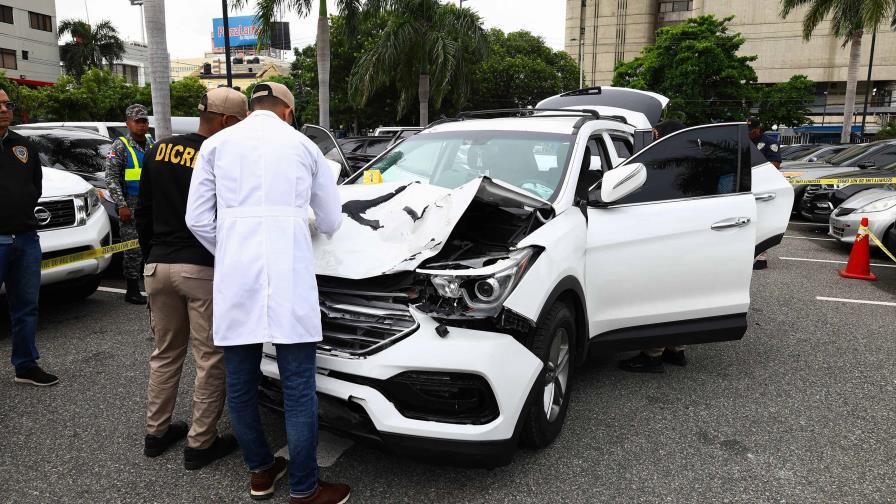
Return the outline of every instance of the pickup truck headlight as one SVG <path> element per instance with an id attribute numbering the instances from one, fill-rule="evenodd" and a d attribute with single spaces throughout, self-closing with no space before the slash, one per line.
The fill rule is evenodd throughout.
<path id="1" fill-rule="evenodd" d="M 458 269 L 422 269 L 417 272 L 428 275 L 432 284 L 439 296 L 443 298 L 457 308 L 458 314 L 470 317 L 485 317 L 497 315 L 503 303 L 512 292 L 533 262 L 537 252 L 536 248 L 525 248 L 511 252 L 506 258 L 497 259 L 494 263 L 484 267 L 461 269 L 463 265 L 457 264 Z"/>
<path id="2" fill-rule="evenodd" d="M 95 188 L 92 188 L 82 195 L 84 201 L 84 206 L 86 209 L 86 213 L 88 217 L 92 215 L 96 211 L 102 208 L 99 194 Z"/>
<path id="3" fill-rule="evenodd" d="M 885 211 L 891 209 L 896 206 L 896 198 L 883 198 L 885 199 L 878 200 L 865 206 L 861 208 L 856 211 L 858 213 L 869 213 Z"/>

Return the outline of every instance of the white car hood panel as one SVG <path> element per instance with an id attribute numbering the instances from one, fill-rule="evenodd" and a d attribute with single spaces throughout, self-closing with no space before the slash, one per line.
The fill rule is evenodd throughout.
<path id="1" fill-rule="evenodd" d="M 92 186 L 79 177 L 67 172 L 53 168 L 43 167 L 42 192 L 41 198 L 67 196 L 81 194 L 89 190 Z"/>
<path id="2" fill-rule="evenodd" d="M 876 188 L 860 191 L 842 203 L 840 207 L 847 208 L 858 209 L 885 198 L 896 197 L 896 191 Z"/>

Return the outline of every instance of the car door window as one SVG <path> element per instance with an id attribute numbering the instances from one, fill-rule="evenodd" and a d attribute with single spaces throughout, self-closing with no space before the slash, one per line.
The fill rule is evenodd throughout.
<path id="1" fill-rule="evenodd" d="M 330 132 L 318 126 L 312 125 L 306 125 L 301 128 L 301 132 L 316 144 L 323 154 L 326 159 L 339 163 L 342 167 L 343 175 L 347 176 L 350 172 L 349 166 L 343 155 L 342 151 L 338 145 Z"/>
<path id="2" fill-rule="evenodd" d="M 748 149 L 751 142 L 745 140 L 746 131 L 735 124 L 705 126 L 685 130 L 663 138 L 629 160 L 626 164 L 643 163 L 647 170 L 647 180 L 641 189 L 621 200 L 617 204 L 645 203 L 729 194 L 749 191 L 751 153 Z"/>
<path id="3" fill-rule="evenodd" d="M 632 156 L 633 152 L 633 146 L 631 140 L 624 138 L 616 136 L 610 136 L 613 143 L 613 146 L 619 158 L 626 159 Z"/>
<path id="4" fill-rule="evenodd" d="M 879 153 L 868 158 L 866 161 L 873 161 L 877 167 L 881 167 L 889 165 L 896 162 L 896 148 L 889 148 L 891 149 L 883 150 L 879 151 Z"/>
<path id="5" fill-rule="evenodd" d="M 608 161 L 609 157 L 604 146 L 602 135 L 596 135 L 588 139 L 585 152 L 583 156 L 582 167 L 577 184 L 576 194 L 582 198 L 586 198 L 588 190 L 597 184 L 602 178 L 604 170 L 610 169 L 611 167 Z"/>

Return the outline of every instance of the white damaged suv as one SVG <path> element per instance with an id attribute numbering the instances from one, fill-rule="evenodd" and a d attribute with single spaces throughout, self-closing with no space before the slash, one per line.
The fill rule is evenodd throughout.
<path id="1" fill-rule="evenodd" d="M 668 100 L 652 93 L 606 87 L 577 91 L 545 100 L 536 110 L 471 115 L 430 127 L 387 151 L 340 187 L 346 219 L 334 238 L 313 237 L 324 340 L 319 344 L 317 386 L 322 424 L 376 440 L 397 451 L 477 465 L 494 466 L 508 463 L 520 441 L 530 447 L 545 447 L 560 433 L 566 415 L 575 368 L 591 352 L 741 339 L 746 330 L 753 257 L 781 241 L 794 199 L 790 184 L 750 143 L 745 124 L 717 124 L 681 130 L 633 154 L 636 131 L 655 123 Z M 268 387 L 276 387 L 278 375 L 274 346 L 266 345 L 262 368 Z"/>

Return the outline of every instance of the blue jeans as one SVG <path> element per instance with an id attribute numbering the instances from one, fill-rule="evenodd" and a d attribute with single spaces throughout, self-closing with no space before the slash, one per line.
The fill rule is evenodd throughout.
<path id="1" fill-rule="evenodd" d="M 319 470 L 317 463 L 318 419 L 316 388 L 316 343 L 276 344 L 278 366 L 283 390 L 286 430 L 288 443 L 290 491 L 292 496 L 306 496 L 317 489 Z M 262 376 L 260 366 L 262 355 L 262 344 L 223 346 L 226 371 L 227 403 L 234 432 L 243 453 L 244 460 L 251 472 L 269 468 L 274 462 L 274 457 L 263 433 L 258 404 L 258 389 Z"/>
<path id="2" fill-rule="evenodd" d="M 12 235 L 0 235 L 0 285 L 5 285 L 11 320 L 12 345 L 11 360 L 17 374 L 21 374 L 38 365 L 39 355 L 36 346 L 36 336 L 38 316 L 38 303 L 41 274 L 40 268 L 42 255 L 38 233 L 35 231 Z"/>

